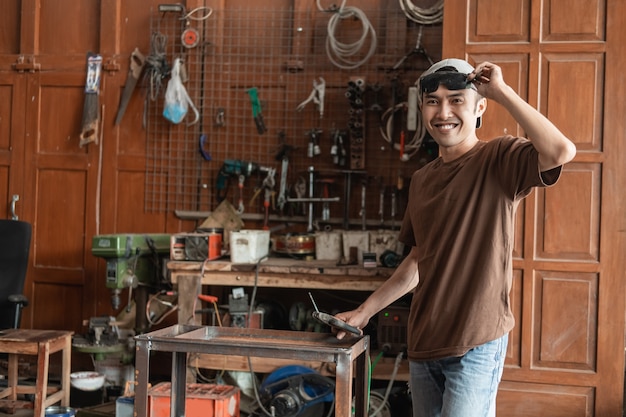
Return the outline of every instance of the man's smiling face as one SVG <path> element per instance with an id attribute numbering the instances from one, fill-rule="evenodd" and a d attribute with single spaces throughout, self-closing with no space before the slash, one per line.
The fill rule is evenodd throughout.
<path id="1" fill-rule="evenodd" d="M 428 131 L 441 148 L 453 148 L 467 143 L 473 145 L 476 140 L 476 121 L 483 113 L 486 107 L 486 99 L 479 96 L 475 90 L 469 89 L 450 90 L 441 84 L 436 91 L 423 93 L 421 107 L 422 118 Z"/>

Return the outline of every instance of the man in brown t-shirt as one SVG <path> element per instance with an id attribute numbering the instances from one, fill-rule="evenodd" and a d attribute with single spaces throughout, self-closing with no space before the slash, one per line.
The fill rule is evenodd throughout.
<path id="1" fill-rule="evenodd" d="M 431 66 L 418 80 L 421 116 L 428 131 L 439 146 L 439 157 L 412 175 L 408 203 L 399 237 L 411 250 L 392 276 L 357 309 L 336 315 L 355 327 L 363 328 L 377 312 L 409 292 L 413 293 L 408 325 L 408 358 L 410 362 L 410 382 L 414 417 L 495 417 L 495 399 L 503 368 L 508 334 L 514 325 L 509 298 L 512 276 L 512 252 L 515 212 L 519 203 L 533 188 L 553 185 L 558 180 L 562 165 L 573 159 L 576 152 L 575 145 L 547 119 L 520 97 L 504 82 L 500 67 L 486 61 L 474 68 L 464 60 L 446 59 Z M 529 139 L 504 136 L 484 142 L 475 135 L 487 106 L 487 98 L 500 104 L 514 117 Z M 337 337 L 342 338 L 346 333 L 339 331 Z"/>

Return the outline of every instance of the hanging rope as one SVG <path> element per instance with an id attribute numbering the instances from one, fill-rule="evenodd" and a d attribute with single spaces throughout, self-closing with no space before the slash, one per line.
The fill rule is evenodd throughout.
<path id="1" fill-rule="evenodd" d="M 443 8 L 444 2 L 443 0 L 439 0 L 430 7 L 424 8 L 416 5 L 410 0 L 399 0 L 399 3 L 402 10 L 407 18 L 419 24 L 426 25 L 441 23 L 443 20 Z"/>
<path id="2" fill-rule="evenodd" d="M 334 6 L 332 9 L 325 9 L 320 5 L 320 0 L 316 0 L 317 6 L 320 11 L 329 12 L 333 12 L 327 26 L 326 51 L 329 60 L 336 66 L 342 69 L 355 69 L 367 62 L 374 54 L 377 46 L 377 38 L 376 31 L 363 11 L 353 6 L 345 6 L 346 0 L 343 0 L 339 7 Z M 341 42 L 337 37 L 337 29 L 343 20 L 349 18 L 355 18 L 361 22 L 361 35 L 355 42 L 347 43 Z M 362 59 L 358 59 L 354 58 L 367 44 L 369 37 L 369 49 Z"/>

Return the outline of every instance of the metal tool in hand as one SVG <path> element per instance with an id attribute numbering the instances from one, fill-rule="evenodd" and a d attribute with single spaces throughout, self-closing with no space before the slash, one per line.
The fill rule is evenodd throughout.
<path id="1" fill-rule="evenodd" d="M 144 67 L 146 59 L 139 49 L 135 48 L 130 57 L 130 63 L 128 75 L 114 124 L 118 125 L 121 121 L 136 85 Z"/>
<path id="2" fill-rule="evenodd" d="M 311 293 L 309 292 L 309 296 L 311 300 L 315 310 L 312 315 L 315 319 L 329 326 L 342 330 L 349 332 L 358 336 L 361 336 L 362 334 L 361 330 L 355 327 L 348 324 L 342 320 L 334 316 L 327 313 L 320 312 L 317 306 Z"/>

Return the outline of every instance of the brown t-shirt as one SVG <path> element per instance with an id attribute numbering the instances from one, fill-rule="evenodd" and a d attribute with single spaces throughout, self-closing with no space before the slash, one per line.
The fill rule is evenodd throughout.
<path id="1" fill-rule="evenodd" d="M 411 180 L 408 204 L 399 237 L 408 246 L 415 246 L 419 254 L 419 283 L 414 291 L 408 325 L 408 357 L 412 360 L 428 360 L 461 355 L 474 347 L 503 336 L 513 328 L 514 320 L 510 307 L 509 295 L 512 279 L 512 252 L 515 212 L 521 199 L 527 196 L 533 187 L 553 185 L 560 176 L 561 167 L 543 173 L 539 171 L 537 152 L 529 140 L 507 136 L 486 142 L 481 141 L 470 151 L 456 160 L 446 163 L 439 158 L 414 173 Z"/>

